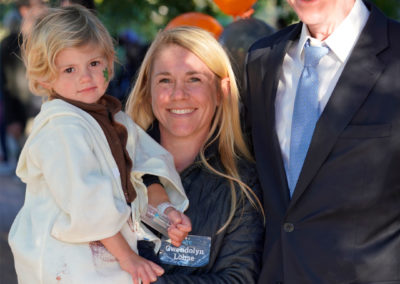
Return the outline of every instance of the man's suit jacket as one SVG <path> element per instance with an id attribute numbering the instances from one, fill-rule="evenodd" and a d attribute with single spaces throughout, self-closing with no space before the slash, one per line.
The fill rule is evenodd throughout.
<path id="1" fill-rule="evenodd" d="M 307 156 L 293 195 L 290 200 L 288 186 L 275 126 L 275 98 L 284 56 L 289 46 L 300 37 L 301 23 L 290 26 L 269 37 L 259 40 L 249 50 L 246 68 L 246 91 L 245 104 L 247 129 L 250 133 L 258 171 L 264 194 L 263 199 L 267 219 L 262 271 L 258 283 L 273 284 L 278 283 L 291 284 L 312 283 L 319 284 L 370 283 L 391 284 L 400 283 L 400 24 L 387 18 L 373 5 L 366 3 L 371 12 L 367 23 L 346 65 L 329 101 L 317 123 Z"/>

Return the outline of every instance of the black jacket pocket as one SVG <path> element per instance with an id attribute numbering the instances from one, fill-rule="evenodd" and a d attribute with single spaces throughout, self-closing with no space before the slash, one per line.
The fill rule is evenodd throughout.
<path id="1" fill-rule="evenodd" d="M 340 138 L 354 139 L 377 138 L 387 137 L 391 135 L 392 124 L 376 124 L 374 125 L 348 125 L 343 131 L 340 136 Z"/>

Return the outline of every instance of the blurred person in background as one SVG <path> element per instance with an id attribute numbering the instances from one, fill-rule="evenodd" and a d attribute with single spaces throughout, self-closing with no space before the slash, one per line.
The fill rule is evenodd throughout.
<path id="1" fill-rule="evenodd" d="M 0 74 L 1 78 L 0 83 L 3 105 L 3 124 L 2 141 L 5 141 L 3 160 L 13 168 L 25 138 L 25 132 L 30 127 L 27 127 L 28 121 L 36 115 L 40 111 L 41 100 L 29 91 L 28 84 L 25 73 L 25 67 L 21 59 L 19 40 L 19 33 L 25 34 L 29 33 L 35 18 L 46 10 L 46 5 L 40 0 L 18 0 L 16 3 L 16 10 L 5 19 L 6 21 L 5 25 L 9 27 L 9 33 L 2 41 L 0 45 Z"/>
<path id="2" fill-rule="evenodd" d="M 74 4 L 78 4 L 83 6 L 87 8 L 92 11 L 95 11 L 96 9 L 95 4 L 93 0 L 60 0 L 60 6 L 63 7 L 68 6 Z"/>
<path id="3" fill-rule="evenodd" d="M 120 68 L 117 69 L 115 78 L 111 81 L 108 92 L 112 95 L 120 100 L 124 105 L 136 78 L 136 74 L 141 64 L 147 50 L 148 46 L 140 37 L 136 32 L 130 29 L 125 29 L 118 37 L 118 46 L 122 51 L 123 56 L 122 56 Z"/>

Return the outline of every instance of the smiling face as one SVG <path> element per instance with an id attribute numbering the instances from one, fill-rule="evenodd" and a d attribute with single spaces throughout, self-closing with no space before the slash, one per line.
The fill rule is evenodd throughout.
<path id="1" fill-rule="evenodd" d="M 80 47 L 65 48 L 58 53 L 55 60 L 57 75 L 56 79 L 49 83 L 43 83 L 43 87 L 50 89 L 54 92 L 65 98 L 86 103 L 95 103 L 104 95 L 109 83 L 107 74 L 109 71 L 109 65 L 101 49 L 93 45 L 87 45 Z"/>
<path id="2" fill-rule="evenodd" d="M 204 141 L 208 135 L 214 114 L 219 103 L 217 88 L 217 79 L 215 75 L 198 57 L 188 50 L 177 45 L 172 44 L 165 47 L 159 52 L 154 61 L 151 74 L 151 99 L 153 112 L 160 124 L 161 138 L 170 141 L 174 141 L 174 139 L 186 139 L 188 142 L 193 141 Z"/>

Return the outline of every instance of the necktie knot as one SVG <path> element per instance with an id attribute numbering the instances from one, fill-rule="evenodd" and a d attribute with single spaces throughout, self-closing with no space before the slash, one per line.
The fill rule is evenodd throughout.
<path id="1" fill-rule="evenodd" d="M 321 58 L 326 55 L 329 51 L 329 47 L 323 47 L 311 46 L 309 40 L 305 43 L 304 51 L 305 53 L 304 62 L 304 66 L 309 67 L 316 67 L 318 64 Z"/>

